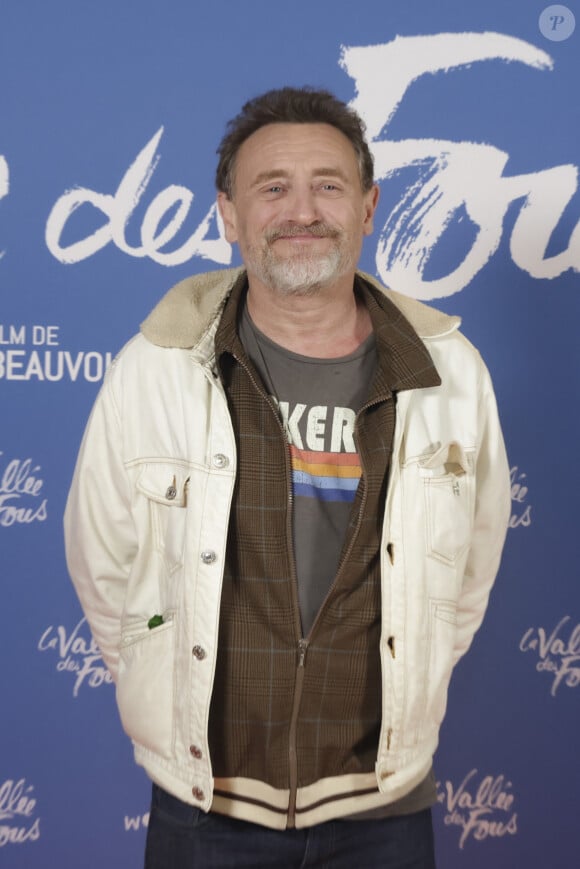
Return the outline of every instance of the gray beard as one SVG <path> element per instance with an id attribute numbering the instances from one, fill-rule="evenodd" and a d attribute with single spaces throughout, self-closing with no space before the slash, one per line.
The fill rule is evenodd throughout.
<path id="1" fill-rule="evenodd" d="M 275 292 L 285 296 L 298 295 L 303 296 L 314 295 L 323 287 L 340 278 L 352 268 L 351 258 L 346 256 L 337 238 L 330 252 L 324 255 L 298 254 L 285 258 L 280 258 L 275 254 L 272 244 L 281 232 L 279 231 L 267 238 L 263 248 L 252 247 L 246 254 L 246 264 L 249 271 L 253 272 L 261 282 Z"/>

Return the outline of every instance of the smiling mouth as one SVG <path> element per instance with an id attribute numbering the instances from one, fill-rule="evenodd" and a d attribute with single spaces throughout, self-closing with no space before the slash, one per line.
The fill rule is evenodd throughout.
<path id="1" fill-rule="evenodd" d="M 268 242 L 271 244 L 277 240 L 281 240 L 301 242 L 322 239 L 335 239 L 339 235 L 336 231 L 325 225 L 316 225 L 311 227 L 297 226 L 291 226 L 281 227 L 272 231 L 268 237 Z"/>

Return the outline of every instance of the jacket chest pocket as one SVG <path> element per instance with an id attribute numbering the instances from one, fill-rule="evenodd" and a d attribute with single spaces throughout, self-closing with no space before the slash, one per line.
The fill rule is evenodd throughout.
<path id="1" fill-rule="evenodd" d="M 187 468 L 176 463 L 166 462 L 145 463 L 136 483 L 138 491 L 147 498 L 149 512 L 152 541 L 155 548 L 161 555 L 170 574 L 179 568 L 183 563 L 185 544 L 187 503 L 189 480 L 189 472 Z"/>
<path id="2" fill-rule="evenodd" d="M 472 528 L 474 479 L 471 458 L 459 443 L 453 442 L 443 446 L 430 456 L 420 460 L 418 468 L 419 476 L 422 481 L 423 496 L 425 504 L 425 527 L 427 555 L 448 565 L 455 565 L 469 546 Z"/>

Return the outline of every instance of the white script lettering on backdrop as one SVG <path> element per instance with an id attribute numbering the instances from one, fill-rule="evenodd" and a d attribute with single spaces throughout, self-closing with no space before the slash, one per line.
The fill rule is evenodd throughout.
<path id="1" fill-rule="evenodd" d="M 525 174 L 508 176 L 503 174 L 510 155 L 490 144 L 422 138 L 395 141 L 387 138 L 388 126 L 412 84 L 423 76 L 465 68 L 477 62 L 518 62 L 540 72 L 553 69 L 552 57 L 530 43 L 503 33 L 445 33 L 397 38 L 380 46 L 343 47 L 339 64 L 355 81 L 357 95 L 352 103 L 365 120 L 376 163 L 376 179 L 383 184 L 409 166 L 418 174 L 399 202 L 393 207 L 379 236 L 376 257 L 377 271 L 385 283 L 419 299 L 443 298 L 463 289 L 486 265 L 502 239 L 504 218 L 511 203 L 522 201 L 510 238 L 511 257 L 518 267 L 537 279 L 554 278 L 569 269 L 580 270 L 580 221 L 573 230 L 567 248 L 554 255 L 545 256 L 551 237 L 577 188 L 578 167 L 569 163 Z M 120 250 L 134 257 L 147 257 L 166 266 L 178 265 L 197 255 L 222 265 L 231 263 L 231 251 L 214 204 L 190 238 L 174 250 L 163 250 L 174 240 L 189 213 L 195 195 L 186 187 L 172 184 L 153 198 L 143 217 L 139 246 L 128 244 L 126 230 L 161 157 L 156 153 L 164 130 L 161 126 L 129 167 L 112 196 L 80 186 L 66 192 L 56 201 L 46 224 L 46 244 L 53 255 L 63 263 L 72 264 L 92 256 L 112 241 Z M 473 228 L 472 245 L 462 260 L 446 274 L 431 281 L 424 276 L 432 254 L 455 216 L 466 214 Z M 86 204 L 103 213 L 106 222 L 91 234 L 67 245 L 61 238 L 75 211 Z M 218 238 L 207 238 L 212 231 Z"/>
<path id="2" fill-rule="evenodd" d="M 97 688 L 104 684 L 112 684 L 112 678 L 104 663 L 99 649 L 88 628 L 86 618 L 82 618 L 70 632 L 65 625 L 49 626 L 43 633 L 38 643 L 38 651 L 43 652 L 49 651 L 57 654 L 58 660 L 55 668 L 60 672 L 66 672 L 75 676 L 73 688 L 73 696 L 77 698 L 80 688 L 84 685 L 91 688 Z"/>
<path id="3" fill-rule="evenodd" d="M 0 527 L 7 527 L 17 524 L 30 524 L 36 522 L 44 522 L 47 518 L 47 499 L 43 497 L 43 491 L 44 480 L 38 475 L 41 470 L 40 465 L 34 464 L 32 458 L 22 459 L 16 458 L 9 460 L 3 468 L 2 458 L 4 454 L 0 450 Z"/>
<path id="4" fill-rule="evenodd" d="M 24 778 L 17 781 L 9 779 L 0 784 L 0 847 L 10 844 L 22 844 L 28 841 L 37 841 L 40 836 L 40 818 L 34 816 L 36 809 L 36 799 L 33 794 L 35 788 L 31 785 L 27 785 Z"/>
<path id="5" fill-rule="evenodd" d="M 512 783 L 503 775 L 494 776 L 488 775 L 477 779 L 478 771 L 474 767 L 457 787 L 449 779 L 443 784 L 437 781 L 437 800 L 439 805 L 443 806 L 445 812 L 444 823 L 448 826 L 458 826 L 461 830 L 458 847 L 462 850 L 469 839 L 480 841 L 490 838 L 500 838 L 517 833 L 517 813 L 513 810 L 515 797 L 512 791 Z"/>
<path id="6" fill-rule="evenodd" d="M 570 615 L 565 615 L 550 632 L 543 627 L 529 628 L 522 638 L 519 647 L 521 652 L 535 652 L 537 656 L 536 671 L 552 674 L 551 696 L 555 696 L 562 685 L 573 689 L 580 685 L 580 623 L 573 624 Z"/>
<path id="7" fill-rule="evenodd" d="M 156 153 L 163 131 L 161 126 L 124 175 L 114 195 L 103 194 L 81 186 L 69 191 L 58 199 L 49 216 L 46 227 L 46 241 L 49 251 L 61 262 L 71 264 L 90 257 L 112 241 L 120 250 L 134 257 L 148 257 L 160 264 L 168 266 L 182 264 L 197 255 L 221 264 L 229 264 L 231 260 L 231 247 L 223 236 L 223 229 L 215 203 L 191 237 L 174 252 L 161 252 L 162 248 L 172 241 L 180 230 L 190 210 L 194 197 L 194 193 L 182 185 L 171 185 L 156 195 L 146 210 L 141 227 L 141 246 L 131 246 L 126 239 L 127 228 L 133 214 L 145 191 L 160 158 Z M 72 214 L 81 206 L 88 203 L 105 215 L 106 222 L 89 236 L 66 246 L 61 245 L 61 236 Z M 220 234 L 218 240 L 207 240 L 206 236 L 215 218 Z"/>
<path id="8" fill-rule="evenodd" d="M 527 474 L 521 471 L 517 465 L 510 468 L 511 492 L 511 498 L 512 510 L 509 522 L 509 528 L 530 527 L 532 520 L 531 512 L 533 506 L 527 502 L 528 495 Z"/>
<path id="9" fill-rule="evenodd" d="M 551 236 L 577 188 L 577 166 L 563 165 L 523 175 L 509 176 L 502 174 L 511 155 L 491 145 L 430 139 L 409 139 L 398 141 L 377 138 L 385 131 L 410 86 L 422 76 L 464 67 L 480 61 L 518 62 L 538 70 L 550 70 L 554 65 L 549 55 L 523 40 L 497 33 L 448 33 L 431 36 L 399 37 L 384 46 L 343 48 L 341 64 L 355 81 L 357 95 L 352 104 L 366 122 L 376 165 L 376 180 L 384 181 L 407 167 L 415 167 L 419 176 L 392 210 L 380 234 L 376 257 L 377 270 L 385 284 L 424 300 L 448 296 L 463 289 L 487 263 L 502 239 L 504 218 L 511 203 L 523 199 L 510 239 L 512 261 L 534 278 L 554 278 L 570 268 L 580 271 L 580 222 L 575 226 L 567 249 L 552 257 L 545 256 Z M 475 229 L 471 248 L 454 270 L 439 279 L 424 280 L 424 273 L 432 253 L 456 214 L 466 213 Z"/>

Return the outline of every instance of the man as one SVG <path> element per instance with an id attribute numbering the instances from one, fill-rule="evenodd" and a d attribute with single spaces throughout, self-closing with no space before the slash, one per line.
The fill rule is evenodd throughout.
<path id="1" fill-rule="evenodd" d="M 355 270 L 364 236 L 371 233 L 378 192 L 360 118 L 327 92 L 285 88 L 255 99 L 232 121 L 219 149 L 218 202 L 228 242 L 238 243 L 245 269 L 199 275 L 180 283 L 162 300 L 112 366 L 92 414 L 81 449 L 65 518 L 70 573 L 116 686 L 121 719 L 154 786 L 145 865 L 153 867 L 233 866 L 432 867 L 434 863 L 430 807 L 436 799 L 432 765 L 452 667 L 468 647 L 481 621 L 500 558 L 509 512 L 509 476 L 490 380 L 478 354 L 458 331 L 458 320 L 382 288 L 374 279 Z"/>

